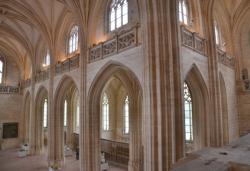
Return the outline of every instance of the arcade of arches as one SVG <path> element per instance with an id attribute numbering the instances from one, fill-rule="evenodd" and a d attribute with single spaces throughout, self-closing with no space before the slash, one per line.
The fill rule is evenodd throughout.
<path id="1" fill-rule="evenodd" d="M 171 171 L 235 170 L 237 171 L 250 170 L 250 78 L 248 77 L 250 68 L 250 22 L 250 1 L 246 0 L 0 0 L 0 171 L 12 171 L 20 169 L 27 171 L 41 170 L 92 171 L 108 170 L 113 171 Z"/>

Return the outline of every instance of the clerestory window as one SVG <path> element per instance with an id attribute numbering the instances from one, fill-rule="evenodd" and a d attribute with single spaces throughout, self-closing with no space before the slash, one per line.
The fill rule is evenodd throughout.
<path id="1" fill-rule="evenodd" d="M 103 129 L 104 131 L 108 131 L 109 129 L 109 101 L 106 93 L 104 93 L 102 101 L 102 119 Z"/>
<path id="2" fill-rule="evenodd" d="M 112 0 L 111 7 L 110 5 L 109 22 L 109 27 L 110 31 L 113 31 L 127 24 L 128 22 L 128 0 Z"/>
<path id="3" fill-rule="evenodd" d="M 43 63 L 43 67 L 46 67 L 50 65 L 50 55 L 49 50 L 47 50 L 46 55 L 44 57 Z"/>
<path id="4" fill-rule="evenodd" d="M 179 20 L 180 22 L 186 24 L 184 25 L 188 25 L 188 19 L 189 21 L 188 12 L 188 8 L 187 1 L 185 0 L 179 0 L 179 7 L 178 5 L 179 13 Z"/>
<path id="5" fill-rule="evenodd" d="M 68 47 L 68 53 L 70 54 L 76 52 L 78 49 L 78 45 L 79 37 L 78 30 L 79 30 L 78 26 L 74 26 L 71 30 L 69 38 Z"/>

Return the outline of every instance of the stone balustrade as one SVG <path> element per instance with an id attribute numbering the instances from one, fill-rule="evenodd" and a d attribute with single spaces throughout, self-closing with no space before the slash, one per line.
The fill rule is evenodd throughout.
<path id="1" fill-rule="evenodd" d="M 58 62 L 60 63 L 56 64 L 55 69 L 55 71 L 57 75 L 62 73 L 71 71 L 79 67 L 79 54 L 77 54 L 77 55 L 62 62 Z"/>
<path id="2" fill-rule="evenodd" d="M 91 63 L 105 58 L 112 55 L 117 54 L 121 52 L 130 48 L 138 46 L 138 26 L 135 26 L 129 30 L 121 32 L 121 33 L 115 36 L 111 39 L 104 42 L 100 43 L 97 45 L 95 45 L 89 49 L 89 57 L 88 62 Z"/>
<path id="3" fill-rule="evenodd" d="M 250 79 L 244 79 L 246 80 L 242 80 L 241 84 L 242 83 L 243 90 L 246 91 L 250 91 Z"/>
<path id="4" fill-rule="evenodd" d="M 194 32 L 192 32 L 185 27 L 186 26 L 181 26 L 181 37 L 182 45 L 195 51 L 201 54 L 201 55 L 205 55 L 206 57 L 207 53 L 207 49 L 206 40 L 198 35 L 198 33 Z"/>
<path id="5" fill-rule="evenodd" d="M 20 87 L 18 86 L 14 86 L 0 85 L 0 93 L 3 94 L 16 94 L 20 93 Z"/>
<path id="6" fill-rule="evenodd" d="M 49 77 L 49 67 L 48 69 L 38 72 L 37 72 L 35 77 L 36 83 L 47 80 Z"/>
<path id="7" fill-rule="evenodd" d="M 219 62 L 225 65 L 226 66 L 230 67 L 231 68 L 235 68 L 235 60 L 234 58 L 229 56 L 226 52 L 221 50 L 222 49 L 217 48 L 217 54 Z"/>
<path id="8" fill-rule="evenodd" d="M 21 83 L 21 87 L 24 88 L 26 88 L 30 86 L 31 84 L 31 79 L 26 79 L 28 80 L 23 80 Z"/>
<path id="9" fill-rule="evenodd" d="M 67 60 L 60 62 L 58 62 L 55 66 L 55 71 L 56 75 L 57 75 L 61 74 L 65 72 L 69 72 L 79 67 L 79 54 L 76 55 L 72 57 L 67 59 Z M 46 68 L 48 69 L 38 72 L 37 73 L 35 77 L 36 83 L 44 81 L 49 79 L 49 68 Z M 24 80 L 21 82 L 22 88 L 26 88 L 30 86 L 31 84 L 31 79 L 26 79 L 28 80 Z"/>
<path id="10" fill-rule="evenodd" d="M 109 140 L 101 139 L 101 150 L 105 155 L 105 159 L 108 161 L 110 161 L 127 165 L 129 160 L 129 144 L 127 143 L 113 141 Z"/>

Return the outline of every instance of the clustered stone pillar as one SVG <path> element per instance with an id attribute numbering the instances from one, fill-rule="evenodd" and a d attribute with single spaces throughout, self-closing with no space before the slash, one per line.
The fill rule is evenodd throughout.
<path id="1" fill-rule="evenodd" d="M 145 6 L 142 10 L 147 12 L 143 16 L 142 23 L 142 27 L 145 37 L 143 41 L 144 43 L 144 53 L 147 69 L 145 70 L 146 74 L 146 79 L 148 82 L 148 89 L 145 97 L 150 98 L 149 103 L 149 110 L 144 111 L 149 121 L 145 121 L 150 125 L 145 125 L 146 131 L 146 140 L 145 145 L 147 148 L 145 156 L 146 160 L 144 160 L 144 171 L 168 171 L 169 169 L 176 160 L 176 151 L 175 128 L 176 130 L 175 124 L 183 124 L 175 122 L 175 116 L 181 115 L 182 109 L 183 107 L 180 101 L 181 97 L 181 81 L 178 36 L 177 30 L 178 22 L 176 13 L 177 9 L 176 0 L 147 0 L 144 2 Z M 177 140 L 182 141 L 182 137 Z M 179 143 L 184 144 L 182 142 L 178 142 Z"/>
<path id="2" fill-rule="evenodd" d="M 130 113 L 129 119 L 130 117 L 130 132 L 129 151 L 129 163 L 128 170 L 131 171 L 143 171 L 143 162 L 142 164 L 143 153 L 142 138 L 142 134 L 141 121 L 142 123 L 141 116 L 141 112 L 140 108 L 141 108 L 140 102 L 136 102 L 136 98 L 138 100 L 140 99 L 135 97 L 137 96 L 132 96 L 134 97 L 130 98 L 130 107 L 129 105 Z"/>
<path id="3" fill-rule="evenodd" d="M 30 120 L 29 127 L 30 125 L 29 132 L 29 142 L 30 154 L 32 155 L 36 154 L 36 131 L 35 133 L 36 127 L 36 121 L 35 104 L 35 91 L 34 93 L 35 87 L 35 76 L 34 72 L 35 74 L 34 68 L 33 70 L 31 80 L 31 91 L 30 108 Z"/>
<path id="4" fill-rule="evenodd" d="M 219 65 L 218 57 L 216 52 L 216 48 L 214 31 L 214 27 L 213 10 L 212 10 L 214 2 L 213 0 L 205 2 L 203 2 L 203 6 L 208 8 L 203 10 L 204 14 L 204 22 L 206 34 L 208 55 L 209 56 L 208 61 L 209 83 L 210 97 L 211 101 L 210 114 L 210 137 L 210 142 L 211 146 L 218 147 L 222 145 L 223 144 L 222 127 L 222 118 L 221 120 L 222 114 L 221 106 L 220 93 L 220 83 L 219 74 L 218 63 Z"/>

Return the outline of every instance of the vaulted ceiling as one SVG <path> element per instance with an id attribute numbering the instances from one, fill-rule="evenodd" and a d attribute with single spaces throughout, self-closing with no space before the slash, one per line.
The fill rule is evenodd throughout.
<path id="1" fill-rule="evenodd" d="M 38 49 L 44 46 L 53 46 L 58 36 L 58 30 L 63 23 L 65 18 L 69 11 L 63 1 L 51 0 L 1 0 L 0 3 L 0 53 L 5 56 L 15 58 L 15 60 L 19 66 L 20 70 L 30 70 L 32 69 L 27 67 L 28 65 L 33 66 L 36 62 L 36 60 Z"/>

